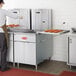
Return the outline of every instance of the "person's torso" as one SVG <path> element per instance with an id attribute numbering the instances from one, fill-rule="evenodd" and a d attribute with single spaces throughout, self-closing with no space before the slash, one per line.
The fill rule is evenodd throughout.
<path id="1" fill-rule="evenodd" d="M 2 28 L 1 27 L 2 26 L 5 24 L 6 20 L 6 16 L 3 9 L 0 9 L 0 28 L 0 32 L 4 32 Z"/>

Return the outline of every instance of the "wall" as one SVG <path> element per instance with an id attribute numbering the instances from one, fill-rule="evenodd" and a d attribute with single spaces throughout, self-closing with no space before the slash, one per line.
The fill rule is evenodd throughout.
<path id="1" fill-rule="evenodd" d="M 70 29 L 72 27 L 76 27 L 76 0 L 5 0 L 5 4 L 6 3 L 4 7 L 5 8 L 7 9 L 12 8 L 52 8 L 53 12 L 52 10 L 53 14 L 52 13 L 53 16 L 52 20 L 53 22 L 53 28 L 62 29 Z M 54 37 L 54 54 L 52 59 L 62 61 L 66 61 L 67 59 L 67 41 L 66 36 L 62 35 L 60 36 L 58 36 Z M 62 23 L 65 22 L 65 24 Z"/>

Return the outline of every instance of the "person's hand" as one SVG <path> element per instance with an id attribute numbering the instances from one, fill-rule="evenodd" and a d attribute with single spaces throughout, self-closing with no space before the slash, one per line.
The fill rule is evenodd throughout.
<path id="1" fill-rule="evenodd" d="M 23 16 L 20 16 L 20 19 L 23 19 Z"/>

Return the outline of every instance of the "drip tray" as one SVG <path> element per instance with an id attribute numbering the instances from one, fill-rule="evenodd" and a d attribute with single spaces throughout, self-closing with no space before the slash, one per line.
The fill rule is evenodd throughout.
<path id="1" fill-rule="evenodd" d="M 35 31 L 34 30 L 24 29 L 20 29 L 10 28 L 12 29 L 7 29 L 9 33 L 10 32 L 16 32 L 27 33 L 35 33 Z"/>

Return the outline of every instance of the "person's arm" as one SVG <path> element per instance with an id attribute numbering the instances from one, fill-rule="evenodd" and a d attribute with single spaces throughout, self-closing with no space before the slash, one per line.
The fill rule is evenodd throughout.
<path id="1" fill-rule="evenodd" d="M 10 11 L 4 10 L 5 15 L 9 17 L 17 19 L 19 18 L 23 19 L 22 18 L 19 14 L 14 13 Z"/>

